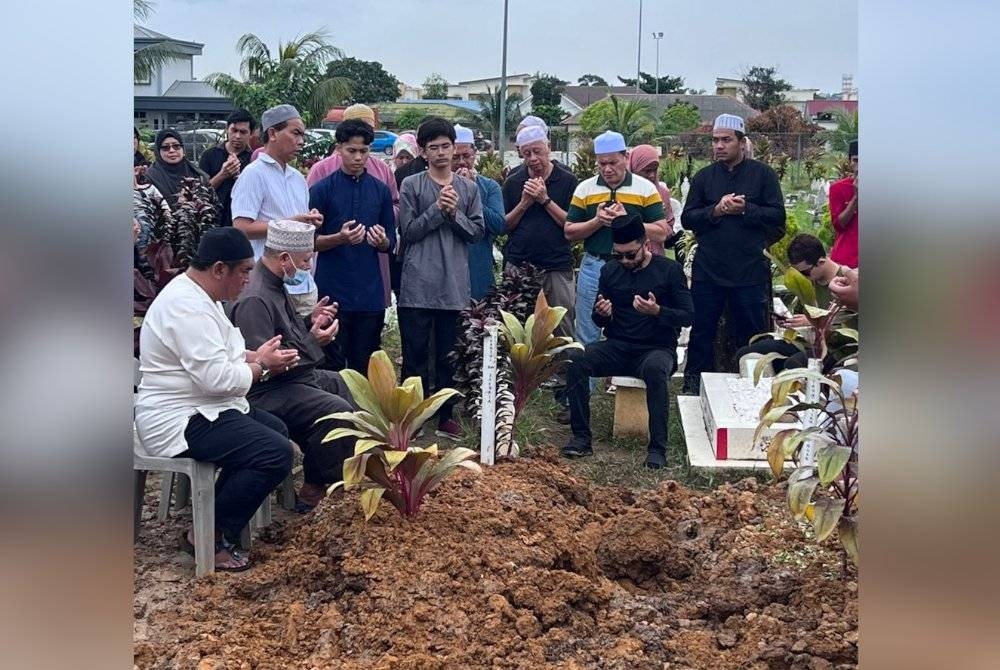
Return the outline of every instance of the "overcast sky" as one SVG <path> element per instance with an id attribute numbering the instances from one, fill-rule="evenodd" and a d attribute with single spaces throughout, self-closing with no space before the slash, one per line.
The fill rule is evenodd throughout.
<path id="1" fill-rule="evenodd" d="M 157 0 L 147 27 L 172 37 L 204 43 L 203 55 L 194 59 L 196 79 L 217 71 L 239 75 L 235 43 L 243 33 L 254 32 L 275 51 L 277 43 L 320 28 L 327 28 L 330 42 L 355 58 L 380 61 L 387 71 L 408 84 L 419 84 L 433 71 L 452 82 L 500 75 L 504 0 L 282 0 Z M 660 73 L 684 77 L 686 86 L 713 92 L 716 76 L 736 77 L 750 65 L 774 65 L 793 86 L 839 92 L 843 73 L 855 74 L 855 86 L 860 86 L 857 70 L 857 1 L 771 0 L 722 4 L 687 1 L 644 0 L 642 23 L 642 70 L 653 74 L 656 68 L 656 44 L 651 35 L 653 30 L 665 33 L 660 43 Z M 508 74 L 546 72 L 574 83 L 583 73 L 595 73 L 617 85 L 616 75 L 635 76 L 639 0 L 509 0 Z"/>

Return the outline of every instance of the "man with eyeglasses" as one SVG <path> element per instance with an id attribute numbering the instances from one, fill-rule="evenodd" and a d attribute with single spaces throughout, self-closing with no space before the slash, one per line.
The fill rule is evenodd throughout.
<path id="1" fill-rule="evenodd" d="M 619 132 L 607 131 L 593 140 L 599 174 L 579 183 L 572 197 L 564 226 L 564 236 L 570 243 L 583 239 L 585 253 L 580 265 L 576 288 L 575 335 L 577 340 L 586 345 L 597 341 L 601 337 L 600 329 L 590 316 L 595 301 L 599 276 L 604 263 L 611 259 L 612 243 L 611 223 L 614 219 L 627 215 L 639 215 L 649 238 L 662 244 L 666 240 L 667 230 L 663 203 L 656 186 L 644 178 L 630 172 L 624 137 Z"/>
<path id="2" fill-rule="evenodd" d="M 816 292 L 816 307 L 827 309 L 835 298 L 829 287 L 837 277 L 847 277 L 850 268 L 834 261 L 828 257 L 822 242 L 813 235 L 802 233 L 792 238 L 788 246 L 787 257 L 790 265 L 812 282 Z M 781 353 L 785 358 L 775 360 L 770 364 L 775 375 L 785 369 L 806 367 L 808 355 L 792 343 L 782 338 L 778 332 L 774 338 L 762 338 L 736 351 L 737 362 L 748 354 Z M 828 370 L 843 357 L 843 348 L 847 341 L 835 335 L 828 343 L 831 349 L 824 361 L 824 368 Z M 798 328 L 807 328 L 811 325 L 803 313 L 784 318 L 775 317 L 779 331 Z M 837 321 L 838 327 L 849 325 L 855 315 L 850 312 L 841 312 Z"/>
<path id="3" fill-rule="evenodd" d="M 473 131 L 456 123 L 455 128 L 456 137 L 455 148 L 452 160 L 452 167 L 457 176 L 470 180 L 478 186 L 482 203 L 485 229 L 484 238 L 468 246 L 471 296 L 473 300 L 481 300 L 494 284 L 494 238 L 505 231 L 505 216 L 503 199 L 500 186 L 496 181 L 477 173 L 475 167 L 477 153 Z"/>
<path id="4" fill-rule="evenodd" d="M 453 372 L 448 356 L 454 345 L 459 312 L 468 306 L 471 296 L 468 254 L 468 247 L 483 238 L 485 229 L 482 203 L 478 186 L 474 182 L 456 176 L 451 170 L 456 136 L 453 123 L 439 117 L 428 117 L 418 127 L 417 142 L 428 163 L 428 170 L 404 178 L 400 190 L 399 227 L 403 257 L 398 306 L 398 316 L 402 349 L 402 377 L 421 376 L 425 398 L 435 391 L 453 386 Z M 463 431 L 452 418 L 454 401 L 449 401 L 438 412 L 437 436 L 459 440 Z"/>
<path id="5" fill-rule="evenodd" d="M 693 319 L 693 307 L 685 276 L 680 265 L 662 255 L 652 253 L 647 230 L 639 214 L 616 216 L 610 229 L 613 244 L 610 259 L 601 269 L 596 300 L 590 315 L 596 325 L 604 329 L 605 340 L 588 344 L 583 351 L 571 351 L 567 380 L 572 437 L 560 454 L 572 458 L 593 454 L 590 421 L 590 377 L 624 375 L 638 378 L 645 382 L 648 414 L 649 443 L 644 466 L 650 469 L 662 468 L 666 461 L 669 401 L 669 380 L 676 367 L 676 348 L 680 328 L 689 326 Z"/>

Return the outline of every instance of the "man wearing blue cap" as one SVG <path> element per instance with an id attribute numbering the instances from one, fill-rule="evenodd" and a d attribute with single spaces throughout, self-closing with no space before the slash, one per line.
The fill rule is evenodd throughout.
<path id="1" fill-rule="evenodd" d="M 701 373 L 714 370 L 714 341 L 720 318 L 726 310 L 728 331 L 736 347 L 744 347 L 752 336 L 766 330 L 769 311 L 770 264 L 762 251 L 783 237 L 786 227 L 784 202 L 777 176 L 767 164 L 745 157 L 744 150 L 746 142 L 743 118 L 724 113 L 715 119 L 712 137 L 715 162 L 694 175 L 682 215 L 683 228 L 694 232 L 698 245 L 694 256 L 691 292 L 695 308 L 695 318 L 690 336 L 684 384 L 684 393 L 699 394 Z"/>
<path id="2" fill-rule="evenodd" d="M 690 325 L 693 317 L 693 307 L 683 271 L 678 263 L 659 254 L 652 254 L 647 232 L 639 214 L 617 216 L 612 225 L 613 259 L 601 268 L 597 299 L 592 308 L 591 319 L 604 330 L 606 340 L 588 344 L 583 351 L 572 351 L 567 375 L 570 421 L 573 437 L 561 451 L 564 457 L 580 457 L 592 454 L 589 399 L 590 395 L 589 378 L 619 374 L 637 377 L 645 382 L 648 414 L 649 443 L 645 466 L 651 469 L 663 468 L 666 460 L 669 400 L 669 380 L 676 366 L 676 350 L 679 328 Z"/>
<path id="3" fill-rule="evenodd" d="M 586 345 L 597 341 L 600 337 L 600 329 L 590 317 L 596 300 L 599 275 L 604 263 L 612 259 L 612 221 L 624 215 L 638 215 L 645 228 L 648 239 L 661 243 L 667 238 L 667 231 L 663 203 L 656 186 L 649 181 L 629 171 L 624 137 L 618 132 L 606 131 L 593 140 L 599 174 L 579 183 L 573 195 L 567 215 L 564 231 L 566 239 L 570 241 L 584 240 L 585 253 L 580 266 L 576 291 L 576 339 Z"/>

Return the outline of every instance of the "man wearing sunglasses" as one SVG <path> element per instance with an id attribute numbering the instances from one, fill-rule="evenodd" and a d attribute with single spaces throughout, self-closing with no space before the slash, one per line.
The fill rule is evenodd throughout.
<path id="1" fill-rule="evenodd" d="M 665 465 L 669 403 L 669 380 L 676 367 L 676 347 L 680 327 L 692 325 L 694 311 L 686 279 L 680 265 L 664 256 L 652 253 L 641 214 L 618 216 L 612 223 L 612 259 L 601 268 L 597 297 L 590 313 L 594 323 L 602 328 L 606 339 L 587 344 L 584 350 L 571 352 L 567 380 L 572 438 L 561 452 L 564 457 L 581 457 L 593 454 L 589 407 L 590 393 L 589 378 L 622 375 L 637 377 L 645 382 L 650 436 L 645 466 L 657 470 Z"/>

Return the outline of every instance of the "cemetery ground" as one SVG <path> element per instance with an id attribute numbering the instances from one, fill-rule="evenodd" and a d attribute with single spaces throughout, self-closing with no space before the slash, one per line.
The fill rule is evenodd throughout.
<path id="1" fill-rule="evenodd" d="M 156 521 L 158 477 L 150 475 L 140 538 L 135 547 L 135 666 L 142 669 L 415 668 L 839 669 L 856 667 L 858 656 L 857 572 L 835 540 L 816 545 L 807 524 L 796 523 L 788 511 L 784 483 L 772 484 L 766 475 L 704 475 L 688 470 L 676 401 L 677 379 L 671 401 L 668 466 L 657 472 L 643 469 L 644 442 L 610 438 L 614 397 L 598 389 L 593 400 L 595 456 L 573 462 L 559 458 L 558 449 L 568 438 L 568 427 L 554 420 L 556 406 L 548 390 L 534 394 L 515 430 L 522 457 L 484 469 L 482 476 L 461 469 L 429 497 L 417 521 L 405 521 L 387 504 L 366 524 L 354 492 L 335 494 L 307 517 L 273 507 L 275 520 L 253 543 L 254 566 L 249 572 L 194 579 L 192 557 L 177 551 L 177 537 L 190 521 L 190 510 L 174 511 L 166 522 Z M 386 348 L 394 358 L 399 347 L 390 329 Z M 466 445 L 478 449 L 478 438 L 470 436 Z"/>

